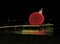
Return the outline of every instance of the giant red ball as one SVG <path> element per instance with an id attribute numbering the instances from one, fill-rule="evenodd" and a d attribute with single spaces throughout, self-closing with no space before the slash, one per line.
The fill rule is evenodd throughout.
<path id="1" fill-rule="evenodd" d="M 32 25 L 39 25 L 43 24 L 44 20 L 44 18 L 43 14 L 40 14 L 39 12 L 36 12 L 32 13 L 29 17 L 29 23 Z"/>

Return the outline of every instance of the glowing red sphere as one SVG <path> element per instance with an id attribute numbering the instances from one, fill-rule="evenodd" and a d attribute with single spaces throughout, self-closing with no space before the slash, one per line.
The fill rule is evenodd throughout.
<path id="1" fill-rule="evenodd" d="M 40 14 L 39 12 L 36 12 L 32 13 L 29 17 L 29 21 L 30 25 L 39 25 L 43 24 L 44 20 L 44 18 L 43 14 Z"/>

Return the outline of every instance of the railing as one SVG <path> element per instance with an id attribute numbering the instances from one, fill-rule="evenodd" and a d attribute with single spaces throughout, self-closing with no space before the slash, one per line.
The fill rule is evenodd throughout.
<path id="1" fill-rule="evenodd" d="M 38 32 L 40 32 L 38 31 L 42 29 L 46 31 L 45 35 L 53 35 L 53 24 L 45 24 L 43 25 L 21 25 L 9 26 L 0 26 L 0 33 L 11 33 L 24 34 L 29 34 L 29 32 L 34 32 L 32 31 Z M 25 31 L 25 32 L 24 33 L 24 31 Z M 36 34 L 36 33 L 35 32 L 35 34 Z"/>
<path id="2" fill-rule="evenodd" d="M 54 24 L 46 24 L 44 25 L 21 25 L 9 26 L 0 26 L 0 28 L 4 28 L 13 27 L 34 27 L 45 26 L 52 26 Z"/>

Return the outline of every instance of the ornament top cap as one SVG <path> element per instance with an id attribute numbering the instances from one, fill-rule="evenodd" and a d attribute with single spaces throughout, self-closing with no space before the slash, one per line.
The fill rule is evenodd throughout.
<path id="1" fill-rule="evenodd" d="M 43 13 L 43 9 L 42 7 L 40 11 L 39 9 L 39 13 L 42 14 Z"/>

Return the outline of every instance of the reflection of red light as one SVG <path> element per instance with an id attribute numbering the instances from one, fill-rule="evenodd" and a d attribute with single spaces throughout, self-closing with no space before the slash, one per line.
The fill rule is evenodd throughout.
<path id="1" fill-rule="evenodd" d="M 39 32 L 33 32 L 35 31 L 28 33 L 30 34 L 37 34 L 38 36 Z"/>
<path id="2" fill-rule="evenodd" d="M 40 30 L 39 35 L 45 35 L 46 30 Z"/>
<path id="3" fill-rule="evenodd" d="M 29 23 L 32 25 L 40 25 L 44 22 L 44 18 L 43 14 L 40 14 L 39 12 L 36 12 L 32 13 L 29 17 Z"/>

